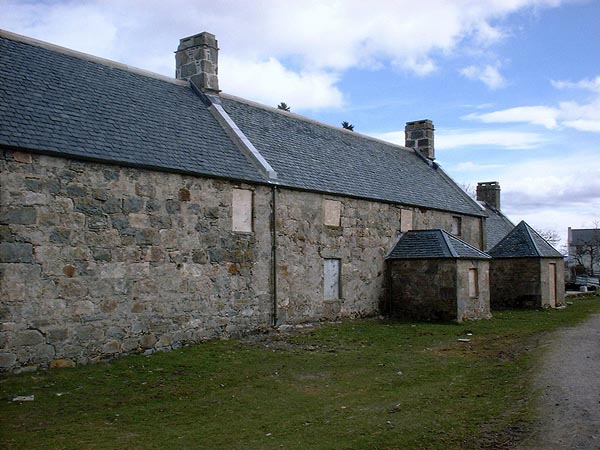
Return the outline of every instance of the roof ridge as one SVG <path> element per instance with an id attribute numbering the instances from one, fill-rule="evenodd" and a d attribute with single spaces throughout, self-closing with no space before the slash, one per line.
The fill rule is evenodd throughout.
<path id="1" fill-rule="evenodd" d="M 527 238 L 529 239 L 532 246 L 538 257 L 542 257 L 542 253 L 538 246 L 537 245 L 530 231 L 534 231 L 523 219 L 519 225 L 523 225 L 524 230 L 525 228 Z"/>
<path id="2" fill-rule="evenodd" d="M 257 107 L 267 111 L 287 116 L 306 122 L 332 129 L 347 134 L 351 136 L 355 136 L 404 150 L 419 155 L 414 149 L 384 140 L 365 134 L 356 131 L 352 131 L 310 118 L 300 114 L 283 110 L 251 100 L 231 94 L 229 94 L 221 91 L 220 96 L 226 99 L 237 101 L 244 103 L 250 106 Z"/>
<path id="3" fill-rule="evenodd" d="M 123 70 L 140 75 L 182 86 L 190 87 L 185 80 L 180 80 L 147 70 L 128 65 L 123 63 L 67 48 L 62 46 L 15 33 L 0 28 L 0 37 L 30 45 L 40 47 L 52 51 L 103 65 Z"/>
<path id="4" fill-rule="evenodd" d="M 443 242 L 445 243 L 447 247 L 449 252 L 453 258 L 458 258 L 459 256 L 450 241 L 450 238 L 448 234 L 445 230 L 440 229 L 436 230 L 436 231 L 440 233 L 442 237 Z"/>

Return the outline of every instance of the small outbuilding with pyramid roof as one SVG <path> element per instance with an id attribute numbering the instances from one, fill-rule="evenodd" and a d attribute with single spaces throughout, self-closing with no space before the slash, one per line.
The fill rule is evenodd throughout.
<path id="1" fill-rule="evenodd" d="M 521 221 L 517 226 L 489 251 L 492 258 L 490 269 L 490 296 L 492 309 L 507 308 L 526 308 L 555 307 L 564 304 L 564 269 L 563 256 L 525 222 Z"/>
<path id="2" fill-rule="evenodd" d="M 490 318 L 489 287 L 489 266 L 490 256 L 443 230 L 414 230 L 401 234 L 395 246 L 386 259 L 387 293 L 387 309 L 390 316 L 404 319 L 427 320 L 453 320 L 460 321 L 472 319 Z"/>

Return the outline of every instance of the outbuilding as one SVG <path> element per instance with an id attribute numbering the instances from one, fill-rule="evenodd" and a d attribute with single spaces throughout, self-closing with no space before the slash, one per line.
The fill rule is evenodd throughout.
<path id="1" fill-rule="evenodd" d="M 391 317 L 416 320 L 454 320 L 459 321 L 475 319 L 490 318 L 489 273 L 489 256 L 480 250 L 443 230 L 416 230 L 403 233 L 386 259 L 387 267 L 387 302 L 388 312 Z"/>
<path id="2" fill-rule="evenodd" d="M 511 308 L 526 308 L 555 307 L 564 304 L 564 269 L 563 256 L 525 222 L 521 221 L 517 226 L 488 252 L 492 257 L 490 269 L 490 296 L 492 309 Z"/>

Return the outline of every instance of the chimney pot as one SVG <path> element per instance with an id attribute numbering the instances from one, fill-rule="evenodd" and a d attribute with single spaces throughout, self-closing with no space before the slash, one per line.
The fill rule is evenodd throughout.
<path id="1" fill-rule="evenodd" d="M 420 153 L 425 157 L 431 160 L 435 160 L 434 139 L 434 126 L 431 120 L 425 120 L 407 122 L 405 128 L 405 146 L 414 149 Z"/>
<path id="2" fill-rule="evenodd" d="M 491 182 L 478 182 L 476 190 L 476 197 L 478 201 L 483 201 L 496 210 L 500 212 L 500 191 L 501 191 L 499 183 L 496 180 Z"/>
<path id="3" fill-rule="evenodd" d="M 218 82 L 218 42 L 213 34 L 207 32 L 203 32 L 186 38 L 181 39 L 175 55 L 176 63 L 176 79 L 188 80 L 203 92 L 216 93 L 220 92 Z"/>

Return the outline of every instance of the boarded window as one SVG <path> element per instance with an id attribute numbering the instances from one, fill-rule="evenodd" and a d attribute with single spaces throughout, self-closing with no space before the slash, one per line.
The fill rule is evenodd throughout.
<path id="1" fill-rule="evenodd" d="M 451 233 L 456 236 L 461 236 L 462 234 L 462 218 L 457 216 L 453 216 L 452 219 Z"/>
<path id="2" fill-rule="evenodd" d="M 476 268 L 472 268 L 470 269 L 469 270 L 469 296 L 473 298 L 478 297 L 479 292 L 478 283 L 478 271 Z"/>
<path id="3" fill-rule="evenodd" d="M 324 225 L 336 227 L 340 227 L 341 211 L 341 202 L 333 200 L 329 200 L 325 199 L 323 203 Z"/>
<path id="4" fill-rule="evenodd" d="M 549 274 L 550 304 L 551 307 L 556 307 L 557 293 L 557 267 L 555 263 L 549 263 Z"/>
<path id="5" fill-rule="evenodd" d="M 339 299 L 341 291 L 340 286 L 340 269 L 341 263 L 340 259 L 324 259 L 324 299 Z"/>
<path id="6" fill-rule="evenodd" d="M 233 189 L 232 204 L 232 230 L 240 232 L 252 232 L 252 205 L 253 193 L 251 190 L 237 189 Z"/>
<path id="7" fill-rule="evenodd" d="M 409 231 L 413 229 L 413 211 L 408 209 L 402 209 L 401 211 L 400 224 L 400 231 L 403 232 Z"/>

